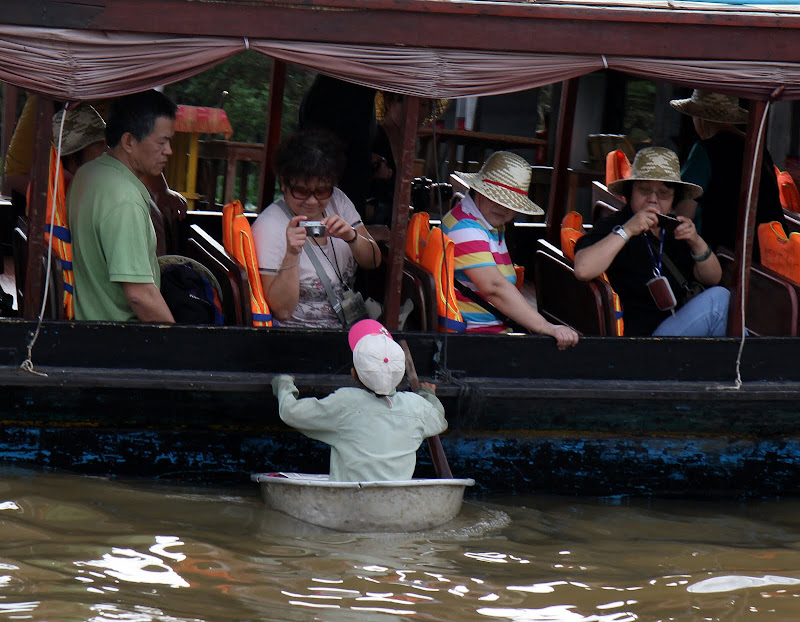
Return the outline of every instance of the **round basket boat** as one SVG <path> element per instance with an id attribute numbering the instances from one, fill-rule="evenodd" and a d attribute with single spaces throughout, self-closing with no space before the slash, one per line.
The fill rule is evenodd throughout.
<path id="1" fill-rule="evenodd" d="M 475 485 L 473 479 L 415 479 L 411 480 L 350 482 L 330 481 L 327 475 L 284 473 L 261 473 L 250 476 L 252 480 L 259 483 L 263 499 L 267 506 L 305 522 L 336 530 L 350 532 L 402 532 L 426 530 L 445 523 L 457 515 L 461 507 L 465 487 Z"/>

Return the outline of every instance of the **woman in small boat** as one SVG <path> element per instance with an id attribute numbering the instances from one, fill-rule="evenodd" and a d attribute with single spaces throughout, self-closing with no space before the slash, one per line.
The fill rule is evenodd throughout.
<path id="1" fill-rule="evenodd" d="M 342 388 L 320 400 L 313 398 L 297 399 L 298 391 L 291 376 L 279 375 L 272 380 L 273 391 L 279 402 L 279 412 L 282 420 L 310 437 L 331 445 L 330 479 L 338 481 L 391 481 L 412 479 L 415 467 L 416 453 L 424 439 L 438 434 L 447 429 L 443 406 L 435 395 L 435 385 L 421 382 L 419 393 L 395 391 L 405 373 L 405 354 L 386 328 L 376 321 L 367 319 L 356 323 L 349 331 L 348 340 L 353 353 L 353 377 L 359 386 Z"/>
<path id="2" fill-rule="evenodd" d="M 596 222 L 591 232 L 579 239 L 576 245 L 575 272 L 577 278 L 588 281 L 606 272 L 622 303 L 626 336 L 725 336 L 727 325 L 729 290 L 715 285 L 721 280 L 721 268 L 717 258 L 688 217 L 680 216 L 665 219 L 663 215 L 669 215 L 676 201 L 696 199 L 703 191 L 699 186 L 681 180 L 679 160 L 675 153 L 663 147 L 652 147 L 641 150 L 635 157 L 630 177 L 610 183 L 609 191 L 626 196 L 626 206 L 618 212 Z M 698 290 L 697 284 L 708 288 L 691 298 L 690 293 Z"/>
<path id="3" fill-rule="evenodd" d="M 342 328 L 344 322 L 351 325 L 354 315 L 343 317 L 334 310 L 334 306 L 354 309 L 364 317 L 363 303 L 352 291 L 357 267 L 372 269 L 379 266 L 381 255 L 376 243 L 369 234 L 351 201 L 336 185 L 342 167 L 343 157 L 338 141 L 332 134 L 322 131 L 307 131 L 294 134 L 280 145 L 276 154 L 276 172 L 283 195 L 259 215 L 252 228 L 261 279 L 269 307 L 282 326 L 333 328 Z"/>
<path id="4" fill-rule="evenodd" d="M 473 291 L 476 301 L 456 288 L 456 296 L 462 317 L 467 323 L 467 332 L 502 333 L 511 330 L 484 304 L 483 299 L 500 312 L 529 331 L 554 337 L 560 350 L 575 345 L 578 341 L 578 333 L 570 327 L 551 324 L 529 303 L 516 287 L 516 274 L 506 245 L 505 225 L 512 221 L 516 214 L 539 215 L 544 211 L 527 197 L 531 178 L 531 166 L 517 154 L 501 151 L 492 154 L 477 174 L 457 173 L 458 177 L 470 188 L 468 195 L 443 217 L 442 229 L 455 243 L 455 279 Z"/>

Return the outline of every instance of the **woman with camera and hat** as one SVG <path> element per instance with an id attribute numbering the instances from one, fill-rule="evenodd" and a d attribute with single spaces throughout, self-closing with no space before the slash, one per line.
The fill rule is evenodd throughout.
<path id="1" fill-rule="evenodd" d="M 336 137 L 328 132 L 318 130 L 295 133 L 282 143 L 276 153 L 276 172 L 283 195 L 259 215 L 252 227 L 252 231 L 264 293 L 272 313 L 282 326 L 337 328 L 362 318 L 366 314 L 361 297 L 352 291 L 357 267 L 376 268 L 380 263 L 381 255 L 376 243 L 367 232 L 352 202 L 336 185 L 343 163 L 343 155 Z"/>
<path id="2" fill-rule="evenodd" d="M 609 184 L 609 191 L 626 196 L 626 204 L 623 209 L 594 223 L 592 231 L 577 241 L 574 266 L 577 279 L 588 281 L 606 272 L 612 286 L 621 299 L 626 336 L 725 336 L 727 327 L 729 290 L 716 286 L 722 274 L 719 261 L 688 217 L 670 215 L 676 200 L 694 200 L 703 192 L 699 186 L 681 180 L 678 156 L 670 150 L 662 147 L 652 147 L 641 150 L 635 157 L 630 177 Z M 704 286 L 709 288 L 691 297 Z"/>
<path id="3" fill-rule="evenodd" d="M 512 221 L 516 214 L 539 215 L 544 211 L 527 197 L 531 178 L 531 166 L 521 157 L 512 152 L 494 152 L 476 174 L 457 173 L 458 177 L 470 190 L 460 203 L 445 215 L 442 221 L 442 229 L 455 243 L 455 279 L 474 292 L 471 297 L 456 289 L 458 306 L 469 332 L 502 333 L 510 330 L 485 304 L 484 300 L 500 312 L 529 331 L 554 337 L 560 350 L 575 345 L 578 341 L 578 333 L 569 327 L 551 324 L 530 305 L 516 287 L 516 274 L 507 249 L 505 237 L 505 225 Z"/>
<path id="4" fill-rule="evenodd" d="M 692 117 L 695 129 L 701 140 L 694 145 L 682 170 L 682 178 L 701 187 L 704 195 L 698 200 L 684 200 L 677 205 L 676 212 L 692 218 L 713 250 L 721 245 L 734 251 L 737 236 L 739 200 L 746 136 L 735 126 L 748 123 L 748 112 L 739 106 L 739 98 L 696 89 L 689 98 L 672 100 L 669 104 L 676 110 Z M 786 228 L 774 166 L 769 153 L 764 150 L 756 211 L 756 224 L 778 220 Z M 760 260 L 757 235 L 754 240 L 754 261 Z"/>

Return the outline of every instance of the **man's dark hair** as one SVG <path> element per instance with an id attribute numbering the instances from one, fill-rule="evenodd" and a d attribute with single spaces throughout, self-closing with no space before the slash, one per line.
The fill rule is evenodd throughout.
<path id="1" fill-rule="evenodd" d="M 345 158 L 341 142 L 335 135 L 330 132 L 322 130 L 308 130 L 295 133 L 283 141 L 276 150 L 275 169 L 279 179 L 286 183 L 293 181 L 306 180 L 314 178 L 336 185 L 342 173 L 345 162 Z"/>
<path id="2" fill-rule="evenodd" d="M 125 133 L 131 133 L 137 141 L 141 141 L 153 131 L 157 118 L 162 117 L 175 118 L 177 111 L 177 105 L 164 94 L 154 90 L 150 90 L 125 96 L 113 101 L 111 107 L 108 122 L 106 128 L 106 139 L 108 147 L 115 148 Z"/>

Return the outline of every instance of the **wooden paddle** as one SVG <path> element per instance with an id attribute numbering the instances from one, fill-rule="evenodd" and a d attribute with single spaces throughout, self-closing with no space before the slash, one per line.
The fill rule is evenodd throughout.
<path id="1" fill-rule="evenodd" d="M 438 434 L 427 439 L 431 458 L 438 478 L 450 479 L 454 478 L 449 465 Z M 405 354 L 406 370 L 411 388 L 415 392 L 419 390 L 420 384 L 415 368 L 413 360 L 408 346 L 406 340 L 403 339 L 398 342 L 403 349 Z"/>

